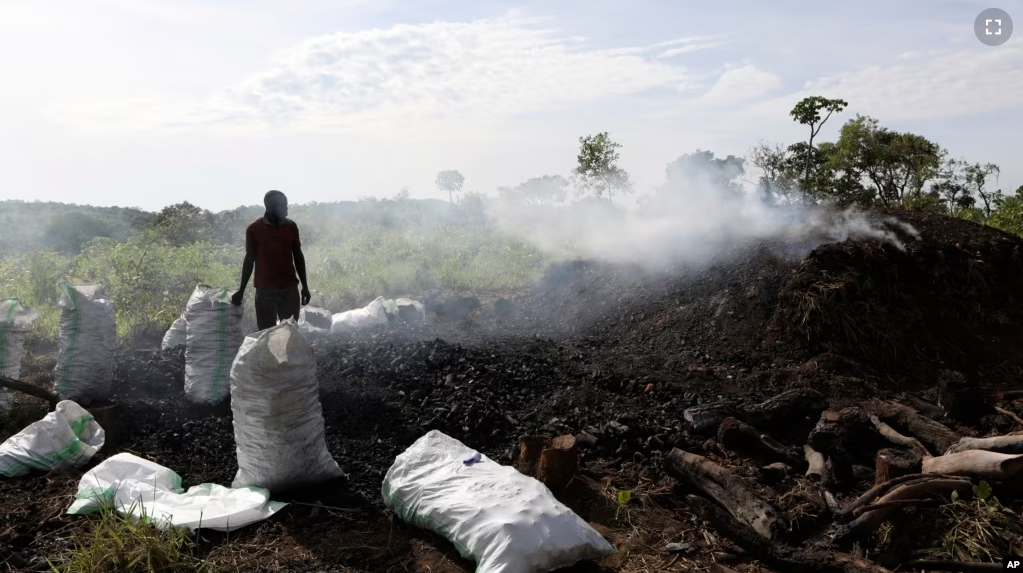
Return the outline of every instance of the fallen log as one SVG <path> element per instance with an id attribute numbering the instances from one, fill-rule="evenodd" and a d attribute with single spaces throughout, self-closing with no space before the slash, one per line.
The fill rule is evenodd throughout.
<path id="1" fill-rule="evenodd" d="M 879 404 L 876 412 L 879 419 L 889 425 L 897 431 L 914 437 L 925 446 L 928 452 L 933 455 L 940 455 L 960 439 L 959 435 L 944 425 L 921 415 L 911 408 L 897 403 L 888 402 Z"/>
<path id="2" fill-rule="evenodd" d="M 748 453 L 763 458 L 768 462 L 782 462 L 800 471 L 804 470 L 807 464 L 805 460 L 790 449 L 767 434 L 748 424 L 732 416 L 722 421 L 718 431 L 718 442 L 726 448 L 737 453 Z"/>
<path id="3" fill-rule="evenodd" d="M 1011 478 L 1018 474 L 1023 467 L 1023 455 L 1016 455 L 980 450 L 968 450 L 966 451 L 923 460 L 922 473 L 927 474 L 937 473 L 956 476 L 973 476 L 999 480 L 1003 480 Z"/>
<path id="4" fill-rule="evenodd" d="M 905 563 L 905 567 L 920 570 L 931 572 L 985 573 L 989 572 L 1005 570 L 1002 564 L 996 563 L 981 563 L 938 560 L 916 560 Z"/>
<path id="5" fill-rule="evenodd" d="M 839 450 L 846 451 L 855 458 L 871 459 L 884 442 L 871 423 L 867 414 L 858 408 L 845 408 L 838 411 L 828 410 L 821 413 L 819 420 L 807 439 L 807 443 L 815 450 L 828 456 Z"/>
<path id="6" fill-rule="evenodd" d="M 749 556 L 762 562 L 769 567 L 776 570 L 794 573 L 890 573 L 889 570 L 866 560 L 847 554 L 830 551 L 798 548 L 779 542 L 766 539 L 757 534 L 754 530 L 708 500 L 694 495 L 688 495 L 686 499 L 689 506 L 700 518 L 710 523 L 712 527 L 725 537 L 746 551 Z"/>
<path id="7" fill-rule="evenodd" d="M 811 389 L 802 388 L 783 392 L 759 404 L 747 408 L 739 416 L 744 422 L 759 428 L 772 428 L 789 425 L 795 420 L 803 420 L 808 417 L 818 418 L 827 405 L 827 401 L 821 393 Z"/>
<path id="8" fill-rule="evenodd" d="M 823 455 L 815 450 L 808 444 L 804 446 L 804 455 L 808 465 L 805 475 L 808 478 L 815 481 L 820 481 L 823 475 L 825 466 L 825 460 Z"/>
<path id="9" fill-rule="evenodd" d="M 560 494 L 574 478 L 578 469 L 578 454 L 574 435 L 564 435 L 553 439 L 548 446 L 542 450 L 537 469 L 537 479 L 549 488 L 553 493 Z"/>
<path id="10" fill-rule="evenodd" d="M 890 502 L 905 500 L 917 500 L 935 497 L 948 497 L 954 491 L 964 498 L 973 494 L 972 483 L 969 479 L 949 477 L 944 477 L 940 479 L 920 479 L 916 481 L 905 483 L 891 490 L 877 501 L 878 509 L 867 512 L 871 506 L 867 506 L 860 511 L 861 515 L 846 525 L 840 526 L 834 537 L 835 542 L 840 544 L 855 539 L 859 539 L 875 531 L 899 506 Z"/>
<path id="11" fill-rule="evenodd" d="M 893 448 L 887 448 L 879 451 L 875 459 L 875 484 L 883 484 L 895 478 L 907 475 L 920 474 L 922 469 L 922 457 L 918 451 Z"/>
<path id="12" fill-rule="evenodd" d="M 787 525 L 784 520 L 770 503 L 758 493 L 742 478 L 704 457 L 675 448 L 665 457 L 664 469 L 672 477 L 682 483 L 690 486 L 710 497 L 720 504 L 736 519 L 746 524 L 760 536 L 769 539 L 786 531 Z"/>
<path id="13" fill-rule="evenodd" d="M 986 438 L 975 438 L 965 437 L 945 451 L 945 455 L 964 452 L 970 450 L 983 450 L 1008 454 L 1023 454 L 1023 435 L 1008 435 Z"/>
<path id="14" fill-rule="evenodd" d="M 926 417 L 935 421 L 939 421 L 945 418 L 945 413 L 941 407 L 911 394 L 904 394 L 905 402 L 908 402 L 908 406 L 913 408 Z"/>
<path id="15" fill-rule="evenodd" d="M 724 419 L 735 414 L 735 408 L 731 403 L 725 402 L 716 402 L 716 403 L 701 405 L 688 408 L 683 411 L 683 418 L 690 426 L 694 432 L 705 435 L 711 433 L 714 429 L 718 428 Z"/>
<path id="16" fill-rule="evenodd" d="M 0 376 L 0 386 L 45 400 L 53 407 L 61 400 L 56 394 L 34 385 L 4 376 Z"/>
<path id="17" fill-rule="evenodd" d="M 876 415 L 871 414 L 869 417 L 873 425 L 882 436 L 890 442 L 894 444 L 911 450 L 919 454 L 922 459 L 926 459 L 932 457 L 926 448 L 916 439 L 904 436 L 896 431 L 887 424 L 879 419 Z"/>

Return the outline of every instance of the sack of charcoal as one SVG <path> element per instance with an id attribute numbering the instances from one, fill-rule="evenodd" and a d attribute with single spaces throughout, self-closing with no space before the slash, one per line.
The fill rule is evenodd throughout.
<path id="1" fill-rule="evenodd" d="M 13 379 L 20 379 L 22 358 L 24 353 L 24 339 L 26 334 L 31 331 L 34 323 L 38 316 L 37 312 L 25 306 L 17 299 L 0 300 L 0 375 Z M 0 387 L 0 415 L 10 412 L 14 402 L 14 393 Z"/>
<path id="2" fill-rule="evenodd" d="M 230 301 L 234 292 L 227 287 L 214 287 L 198 284 L 186 305 L 185 393 L 190 400 L 198 404 L 216 405 L 224 401 L 230 394 L 230 373 L 231 365 L 244 338 L 242 327 L 243 310 L 241 306 L 236 306 Z"/>
<path id="3" fill-rule="evenodd" d="M 100 286 L 96 284 L 85 284 L 73 285 L 65 281 L 59 284 L 60 295 L 59 348 L 55 373 L 55 390 L 60 398 L 79 402 L 109 397 L 113 378 L 114 358 L 116 347 L 116 315 L 113 301 L 104 297 Z"/>
<path id="4" fill-rule="evenodd" d="M 237 452 L 238 471 L 231 487 L 257 486 L 276 492 L 328 481 L 345 475 L 328 451 L 325 440 L 325 426 L 320 399 L 313 350 L 298 329 L 296 321 L 290 319 L 280 324 L 246 337 L 231 368 L 231 404 Z"/>

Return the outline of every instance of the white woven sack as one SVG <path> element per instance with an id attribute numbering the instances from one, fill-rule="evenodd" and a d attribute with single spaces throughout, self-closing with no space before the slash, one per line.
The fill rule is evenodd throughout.
<path id="1" fill-rule="evenodd" d="M 198 284 L 188 302 L 186 308 L 185 392 L 189 399 L 195 403 L 216 405 L 220 403 L 230 395 L 230 373 L 231 365 L 244 338 L 242 327 L 243 308 L 232 304 L 231 299 L 234 292 L 225 287 L 214 287 Z"/>
<path id="2" fill-rule="evenodd" d="M 113 373 L 116 338 L 116 320 L 114 302 L 102 297 L 99 284 L 72 285 L 65 281 L 58 285 L 61 295 L 59 303 L 61 310 L 59 333 L 60 346 L 58 353 L 54 384 L 56 392 L 62 399 L 78 400 L 106 398 L 110 396 Z"/>
<path id="3" fill-rule="evenodd" d="M 187 320 L 184 313 L 179 318 L 174 321 L 163 337 L 161 344 L 161 350 L 166 351 L 171 350 L 185 345 L 187 341 Z"/>
<path id="4" fill-rule="evenodd" d="M 38 316 L 37 312 L 24 306 L 16 299 L 0 301 L 0 374 L 13 379 L 20 378 L 21 365 L 24 352 L 24 335 L 29 332 Z M 0 415 L 7 413 L 13 407 L 14 399 L 14 393 L 0 387 Z"/>
<path id="5" fill-rule="evenodd" d="M 382 487 L 383 501 L 405 521 L 437 533 L 452 542 L 461 555 L 477 561 L 476 573 L 538 573 L 569 566 L 581 560 L 596 559 L 612 554 L 616 551 L 598 532 L 555 498 L 548 488 L 536 479 L 522 474 L 512 467 L 500 465 L 480 453 L 478 462 L 467 464 L 478 453 L 453 438 L 433 429 L 397 457 L 385 476 Z"/>
<path id="6" fill-rule="evenodd" d="M 0 476 L 13 477 L 27 474 L 32 470 L 52 470 L 85 465 L 102 447 L 105 441 L 105 432 L 90 413 L 73 401 L 66 400 L 58 403 L 53 411 L 0 444 Z"/>
<path id="7" fill-rule="evenodd" d="M 239 468 L 231 487 L 258 486 L 274 492 L 327 481 L 345 475 L 326 448 L 324 421 L 320 401 L 313 350 L 300 333 L 294 320 L 290 319 L 280 324 L 246 337 L 231 368 L 231 402 Z"/>

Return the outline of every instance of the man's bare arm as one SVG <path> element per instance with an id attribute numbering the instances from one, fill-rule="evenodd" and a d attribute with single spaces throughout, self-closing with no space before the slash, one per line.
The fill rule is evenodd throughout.
<path id="1" fill-rule="evenodd" d="M 302 285 L 302 304 L 305 305 L 309 303 L 310 297 L 305 258 L 300 246 L 295 245 L 292 252 L 294 260 L 295 267 Z"/>

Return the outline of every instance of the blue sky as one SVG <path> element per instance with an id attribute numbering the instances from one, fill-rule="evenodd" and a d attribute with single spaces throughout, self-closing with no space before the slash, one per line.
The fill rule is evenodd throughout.
<path id="1" fill-rule="evenodd" d="M 786 113 L 804 95 L 838 96 L 851 102 L 822 132 L 826 140 L 857 113 L 874 116 L 890 128 L 927 135 L 961 158 L 1001 165 L 1000 187 L 1009 191 L 1023 185 L 1019 137 L 1023 125 L 1023 30 L 999 48 L 982 45 L 973 34 L 973 20 L 988 3 L 938 0 L 833 1 L 659 1 L 457 2 L 446 0 L 249 0 L 5 0 L 0 6 L 0 117 L 4 183 L 0 197 L 157 208 L 185 200 L 216 210 L 257 203 L 268 188 L 283 189 L 295 203 L 392 195 L 407 185 L 414 197 L 443 197 L 432 186 L 437 170 L 458 169 L 466 176 L 466 187 L 487 193 L 537 175 L 570 173 L 579 136 L 606 130 L 623 145 L 621 160 L 642 191 L 662 182 L 666 162 L 699 148 L 740 156 L 760 140 L 790 144 L 807 135 Z M 1023 26 L 1023 8 L 1001 5 Z"/>

